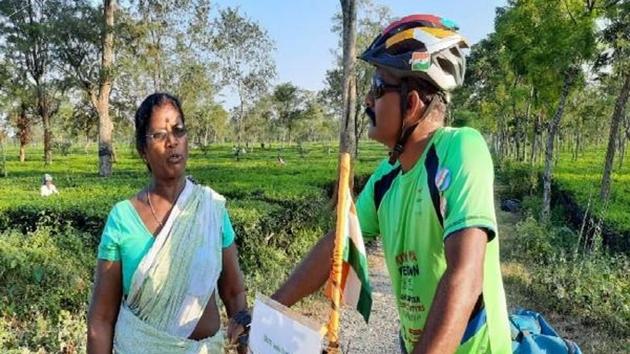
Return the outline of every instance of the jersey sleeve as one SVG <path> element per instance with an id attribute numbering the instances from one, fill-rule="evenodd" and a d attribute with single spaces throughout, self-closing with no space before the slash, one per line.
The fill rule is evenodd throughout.
<path id="1" fill-rule="evenodd" d="M 496 234 L 497 227 L 494 205 L 494 173 L 492 159 L 486 143 L 479 132 L 471 128 L 461 128 L 453 137 L 449 145 L 445 162 L 445 170 L 440 171 L 436 180 L 436 184 L 441 191 L 445 200 L 444 221 L 444 239 L 455 232 L 466 228 L 477 227 L 484 229 L 488 234 L 488 241 L 492 240 Z"/>
<path id="2" fill-rule="evenodd" d="M 119 222 L 122 222 L 118 216 L 117 207 L 116 205 L 110 212 L 105 225 L 98 248 L 98 254 L 96 258 L 109 261 L 120 261 L 119 232 Z"/>

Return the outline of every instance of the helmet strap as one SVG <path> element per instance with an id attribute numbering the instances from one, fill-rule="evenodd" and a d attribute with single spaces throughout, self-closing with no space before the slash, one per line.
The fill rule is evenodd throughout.
<path id="1" fill-rule="evenodd" d="M 407 141 L 415 129 L 431 112 L 439 99 L 437 95 L 434 95 L 421 116 L 416 122 L 407 127 L 404 126 L 404 122 L 402 122 L 402 132 L 395 146 L 391 152 L 390 150 L 389 164 L 394 165 L 404 151 L 404 147 Z M 404 112 L 406 112 L 408 88 L 406 83 L 404 80 L 401 86 L 401 115 L 403 121 L 404 119 Z M 402 105 L 403 101 L 405 105 Z"/>

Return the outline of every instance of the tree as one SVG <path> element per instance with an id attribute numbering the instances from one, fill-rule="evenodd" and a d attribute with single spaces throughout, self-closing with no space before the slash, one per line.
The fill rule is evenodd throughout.
<path id="1" fill-rule="evenodd" d="M 367 48 L 371 42 L 392 19 L 391 11 L 388 7 L 374 4 L 371 0 L 360 0 L 357 4 L 357 15 L 356 48 Z M 321 92 L 321 96 L 327 106 L 328 110 L 338 117 L 343 117 L 343 60 L 342 53 L 337 53 L 337 67 L 327 71 L 325 80 L 326 86 Z M 354 67 L 354 90 L 359 101 L 366 97 L 371 85 L 371 79 L 375 70 L 373 66 L 362 61 L 357 61 Z M 354 110 L 354 134 L 355 138 L 354 151 L 355 156 L 359 156 L 358 141 L 365 135 L 369 122 L 367 116 L 362 112 L 364 105 L 357 103 Z M 343 51 L 343 16 L 341 12 L 334 17 L 332 31 L 340 35 L 339 47 Z"/>
<path id="2" fill-rule="evenodd" d="M 38 114 L 43 124 L 44 136 L 44 157 L 46 165 L 52 163 L 52 141 L 51 118 L 58 107 L 54 98 L 53 61 L 51 42 L 52 25 L 57 14 L 63 11 L 63 2 L 56 0 L 29 0 L 25 1 L 11 0 L 5 0 L 0 3 L 0 48 L 5 53 L 7 60 L 11 62 L 19 72 L 27 76 L 29 84 L 35 93 Z"/>
<path id="3" fill-rule="evenodd" d="M 620 129 L 625 112 L 626 103 L 627 103 L 630 90 L 630 63 L 627 62 L 630 55 L 630 6 L 613 2 L 607 10 L 607 17 L 611 22 L 607 28 L 603 31 L 603 38 L 613 49 L 612 54 L 607 59 L 612 62 L 614 74 L 619 81 L 624 83 L 620 89 L 615 105 L 611 120 L 607 150 L 602 177 L 600 192 L 600 198 L 604 203 L 609 198 L 613 163 L 614 158 L 620 136 Z"/>
<path id="4" fill-rule="evenodd" d="M 312 92 L 307 92 L 303 93 L 304 99 L 304 108 L 300 112 L 300 118 L 296 119 L 296 123 L 294 128 L 296 139 L 300 141 L 330 141 L 333 136 L 336 135 L 336 130 L 334 126 L 337 122 L 332 120 L 330 116 L 326 114 L 323 106 L 319 99 L 319 97 Z"/>
<path id="5" fill-rule="evenodd" d="M 112 172 L 113 152 L 112 137 L 113 125 L 109 112 L 109 102 L 113 81 L 114 31 L 114 14 L 116 10 L 116 0 L 104 0 L 101 11 L 92 7 L 87 1 L 76 1 L 67 7 L 65 11 L 59 15 L 55 23 L 54 30 L 55 55 L 66 78 L 70 83 L 84 91 L 89 100 L 98 113 L 99 169 L 99 175 L 105 177 L 111 176 Z M 100 61 L 100 65 L 95 64 Z"/>
<path id="6" fill-rule="evenodd" d="M 30 143 L 32 139 L 33 111 L 32 107 L 34 107 L 36 103 L 33 93 L 28 84 L 25 73 L 17 71 L 13 65 L 6 63 L 0 67 L 2 71 L 0 74 L 1 79 L 0 92 L 2 104 L 10 117 L 9 123 L 17 130 L 16 133 L 20 145 L 19 152 L 19 160 L 23 163 L 26 158 L 26 145 Z"/>
<path id="7" fill-rule="evenodd" d="M 288 82 L 276 86 L 273 93 L 274 102 L 276 107 L 277 114 L 279 121 L 287 130 L 287 140 L 289 144 L 291 143 L 292 133 L 297 121 L 302 117 L 301 114 L 303 110 L 303 106 L 304 100 L 298 87 Z"/>
<path id="8" fill-rule="evenodd" d="M 590 1 L 576 0 L 516 0 L 509 2 L 509 6 L 497 20 L 497 30 L 510 55 L 509 60 L 516 74 L 524 75 L 546 102 L 558 102 L 554 109 L 548 106 L 548 110 L 555 110 L 548 124 L 545 152 L 545 165 L 543 177 L 543 202 L 541 216 L 543 220 L 548 220 L 550 215 L 552 173 L 554 157 L 554 145 L 569 93 L 575 84 L 583 80 L 579 66 L 591 59 L 595 49 L 595 10 Z"/>
<path id="9" fill-rule="evenodd" d="M 356 52 L 356 4 L 355 0 L 340 0 L 342 10 L 343 24 L 343 74 L 342 87 L 343 115 L 340 121 L 340 152 L 345 152 L 354 155 L 356 151 L 355 124 L 356 87 L 355 80 L 354 71 Z"/>
<path id="10" fill-rule="evenodd" d="M 218 60 L 222 84 L 231 87 L 237 94 L 239 103 L 233 119 L 236 125 L 236 142 L 240 146 L 242 135 L 242 126 L 247 106 L 253 102 L 267 91 L 270 80 L 274 78 L 276 74 L 275 65 L 271 53 L 275 48 L 265 29 L 252 20 L 240 14 L 238 9 L 228 7 L 219 11 L 219 15 L 214 24 L 216 31 L 213 38 L 214 57 Z"/>

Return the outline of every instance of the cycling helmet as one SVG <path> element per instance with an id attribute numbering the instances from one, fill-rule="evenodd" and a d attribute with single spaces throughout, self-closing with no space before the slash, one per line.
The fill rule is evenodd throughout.
<path id="1" fill-rule="evenodd" d="M 416 77 L 426 80 L 442 91 L 449 91 L 461 85 L 464 79 L 466 64 L 464 55 L 462 50 L 469 47 L 467 40 L 457 33 L 458 27 L 454 22 L 435 16 L 422 14 L 407 16 L 390 24 L 383 31 L 361 55 L 360 59 L 386 70 L 398 78 L 411 77 Z"/>

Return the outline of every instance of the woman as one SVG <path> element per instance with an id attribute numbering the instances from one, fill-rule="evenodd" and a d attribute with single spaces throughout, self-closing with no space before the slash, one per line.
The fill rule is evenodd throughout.
<path id="1" fill-rule="evenodd" d="M 226 332 L 232 344 L 248 325 L 251 318 L 246 310 L 245 288 L 238 262 L 233 230 L 225 206 L 225 199 L 210 188 L 195 184 L 184 175 L 188 154 L 188 143 L 183 113 L 179 101 L 169 94 L 157 93 L 147 97 L 136 112 L 136 148 L 151 173 L 151 179 L 148 185 L 131 198 L 117 203 L 110 213 L 99 246 L 95 285 L 88 315 L 88 353 L 95 353 L 189 353 L 218 353 L 223 351 L 223 333 L 220 328 L 220 317 L 215 296 L 217 290 L 231 320 Z"/>
<path id="2" fill-rule="evenodd" d="M 42 180 L 42 184 L 40 188 L 40 194 L 42 197 L 46 197 L 50 196 L 54 194 L 59 194 L 59 193 L 56 187 L 53 183 L 53 179 L 51 175 L 49 174 L 45 174 Z"/>

